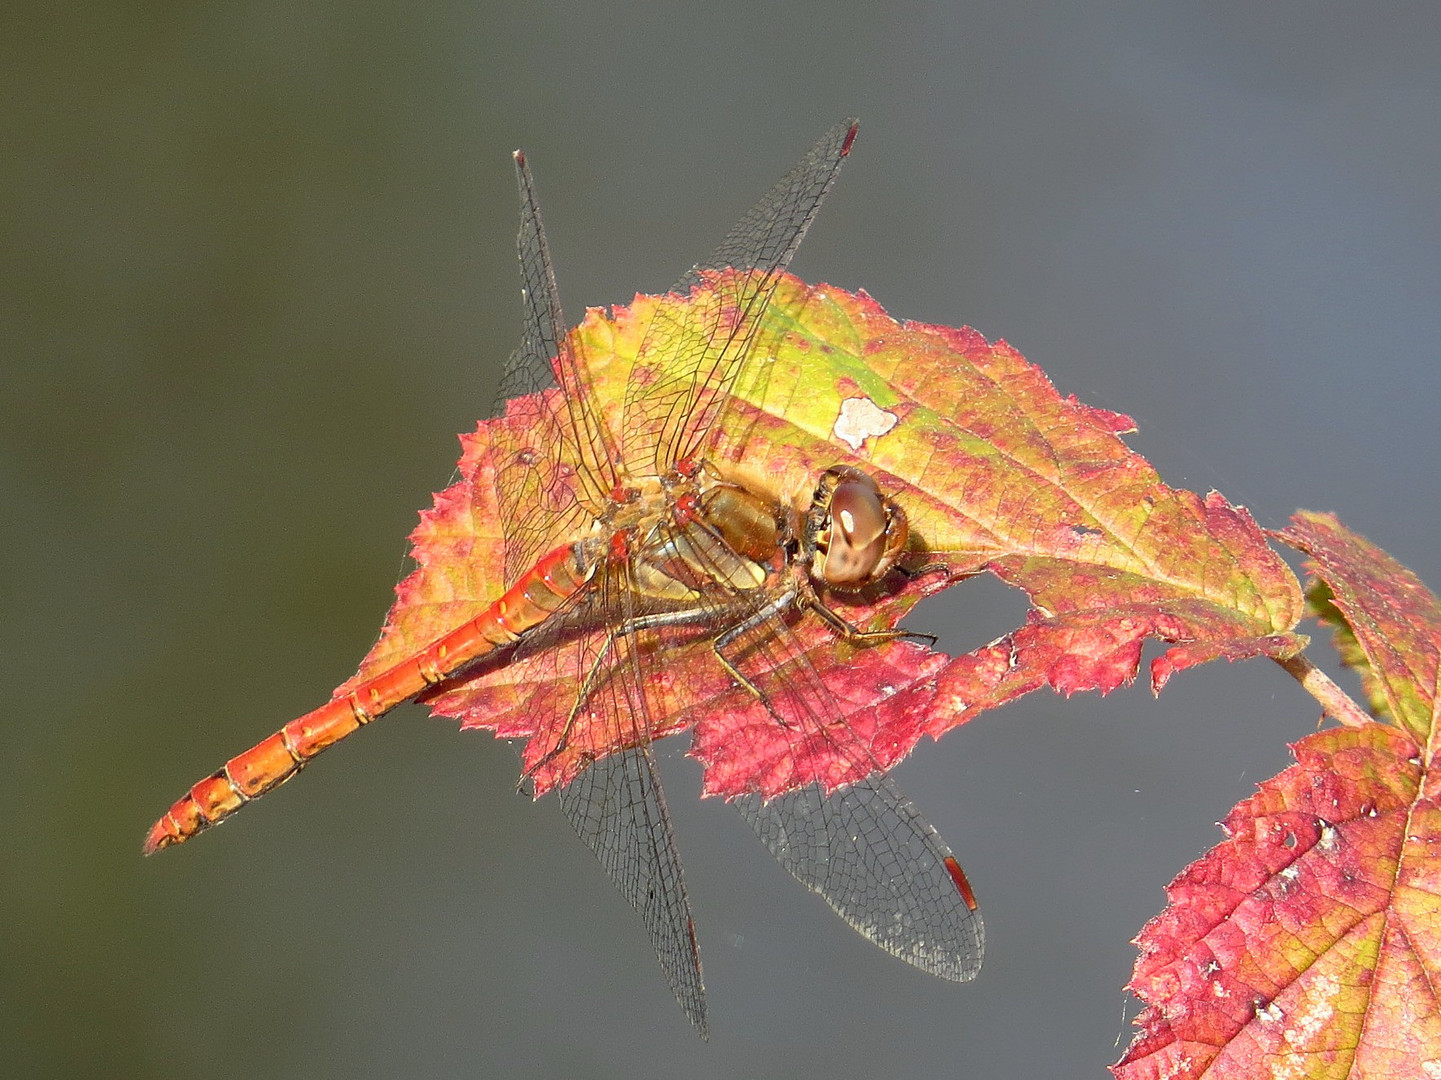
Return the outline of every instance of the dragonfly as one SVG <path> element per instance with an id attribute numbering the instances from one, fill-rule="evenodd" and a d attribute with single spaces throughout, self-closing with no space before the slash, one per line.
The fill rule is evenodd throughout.
<path id="1" fill-rule="evenodd" d="M 811 618 L 858 650 L 913 636 L 900 629 L 860 630 L 828 600 L 934 567 L 907 568 L 910 538 L 906 514 L 870 472 L 843 463 L 816 475 L 808 506 L 788 507 L 729 475 L 715 450 L 720 423 L 740 380 L 763 378 L 762 319 L 779 282 L 852 148 L 858 125 L 851 119 L 829 130 L 794 168 L 741 219 L 710 258 L 687 273 L 672 291 L 707 298 L 700 321 L 659 310 L 646 330 L 617 410 L 605 410 L 579 334 L 568 335 L 529 163 L 521 150 L 514 153 L 522 208 L 518 238 L 525 329 L 501 381 L 499 401 L 530 435 L 523 446 L 498 453 L 494 485 L 508 587 L 483 612 L 385 669 L 339 690 L 330 702 L 292 721 L 190 788 L 148 832 L 146 854 L 184 842 L 297 774 L 313 757 L 405 701 L 427 699 L 508 664 L 539 672 L 525 706 L 535 730 L 523 753 L 522 788 L 558 787 L 561 810 L 643 921 L 675 998 L 702 1038 L 707 1036 L 707 1012 L 698 943 L 678 849 L 657 769 L 654 743 L 685 699 L 685 677 L 668 677 L 677 656 L 701 643 L 709 662 L 796 748 L 786 791 L 749 791 L 729 799 L 778 862 L 869 940 L 917 968 L 955 982 L 973 979 L 981 966 L 985 932 L 975 895 L 950 847 L 845 726 L 844 711 L 797 636 L 796 620 Z M 845 762 L 843 784 L 830 780 L 825 760 Z"/>

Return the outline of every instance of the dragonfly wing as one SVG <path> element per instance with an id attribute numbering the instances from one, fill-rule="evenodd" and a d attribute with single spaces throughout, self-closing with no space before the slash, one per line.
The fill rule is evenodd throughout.
<path id="1" fill-rule="evenodd" d="M 517 238 L 517 247 L 522 279 L 523 327 L 522 342 L 509 359 L 498 390 L 496 412 L 502 412 L 507 399 L 536 393 L 559 385 L 553 363 L 565 330 L 565 323 L 541 217 L 533 178 L 523 151 L 514 154 L 521 205 L 521 223 Z"/>
<path id="2" fill-rule="evenodd" d="M 705 271 L 729 268 L 756 269 L 768 274 L 779 274 L 788 265 L 834 182 L 841 164 L 850 151 L 858 129 L 858 120 L 849 118 L 827 131 L 802 160 L 735 225 L 715 251 L 680 280 L 677 288 L 688 288 L 702 280 Z"/>
<path id="3" fill-rule="evenodd" d="M 774 723 L 774 740 L 787 744 L 789 790 L 768 800 L 751 793 L 731 800 L 776 859 L 796 878 L 821 896 L 851 926 L 885 950 L 923 970 L 954 981 L 970 981 L 980 970 L 984 948 L 983 920 L 969 885 L 950 847 L 884 772 L 867 745 L 846 722 L 844 710 L 813 665 L 794 629 L 777 615 L 751 625 L 732 642 L 725 654 L 752 683 Z M 839 786 L 823 782 L 837 774 L 855 779 Z M 909 647 L 900 641 L 871 646 L 880 649 Z"/>
<path id="4" fill-rule="evenodd" d="M 596 762 L 559 793 L 563 812 L 582 839 L 589 845 L 621 893 L 643 919 L 663 969 L 679 1004 L 702 1037 L 706 1038 L 706 1007 L 699 954 L 681 865 L 666 804 L 648 746 L 613 754 Z"/>
<path id="5" fill-rule="evenodd" d="M 714 286 L 684 310 L 663 309 L 651 322 L 640 348 L 636 376 L 628 386 L 624 408 L 625 445 L 621 449 L 627 466 L 638 475 L 658 475 L 700 450 L 723 407 L 754 344 L 767 307 L 779 281 L 831 187 L 856 135 L 857 122 L 849 119 L 828 131 L 804 158 L 731 231 L 717 250 L 683 277 L 672 290 L 683 295 L 709 279 Z M 652 367 L 652 358 L 662 365 L 663 371 Z"/>
<path id="6" fill-rule="evenodd" d="M 599 567 L 589 586 L 518 643 L 511 664 L 525 667 L 524 712 L 534 734 L 525 754 L 527 777 L 543 789 L 560 779 L 559 798 L 563 813 L 600 862 L 624 898 L 641 917 L 676 999 L 703 1038 L 706 1034 L 706 1008 L 699 953 L 677 845 L 651 749 L 657 718 L 664 718 L 664 703 L 648 700 L 643 670 L 658 650 L 654 631 L 642 627 L 641 620 L 658 615 L 655 605 L 635 588 L 630 565 L 621 560 Z"/>
<path id="7" fill-rule="evenodd" d="M 764 801 L 759 795 L 740 796 L 731 802 L 778 861 L 803 884 L 823 897 L 842 919 L 882 949 L 929 973 L 954 981 L 969 981 L 979 972 L 984 948 L 983 922 L 954 857 L 945 841 L 888 777 L 875 774 L 861 782 L 844 786 L 826 796 L 818 783 Z"/>
<path id="8" fill-rule="evenodd" d="M 499 520 L 504 523 L 506 539 L 505 580 L 514 582 L 543 552 L 601 512 L 616 482 L 609 436 L 599 416 L 583 356 L 577 355 L 577 344 L 568 337 L 533 180 L 523 151 L 515 154 L 521 213 L 517 245 L 522 278 L 523 330 L 521 343 L 509 358 L 498 392 L 495 413 L 506 412 L 506 401 L 524 442 L 499 461 L 496 483 Z"/>

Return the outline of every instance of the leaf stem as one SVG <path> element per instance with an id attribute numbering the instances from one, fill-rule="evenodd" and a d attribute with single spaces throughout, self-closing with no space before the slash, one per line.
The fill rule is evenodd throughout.
<path id="1" fill-rule="evenodd" d="M 1338 684 L 1301 653 L 1288 659 L 1276 659 L 1277 663 L 1297 680 L 1306 691 L 1322 704 L 1324 713 L 1345 726 L 1361 727 L 1374 721 Z"/>

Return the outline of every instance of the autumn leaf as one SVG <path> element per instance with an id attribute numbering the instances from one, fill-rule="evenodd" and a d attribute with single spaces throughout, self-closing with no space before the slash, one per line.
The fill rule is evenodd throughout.
<path id="1" fill-rule="evenodd" d="M 1343 658 L 1360 665 L 1389 721 L 1321 731 L 1292 747 L 1298 763 L 1265 783 L 1226 817 L 1226 840 L 1180 874 L 1167 890 L 1171 906 L 1136 939 L 1140 952 L 1130 987 L 1148 1006 L 1136 1020 L 1140 1033 L 1114 1071 L 1118 1077 L 1423 1077 L 1441 1075 L 1441 1015 L 1436 994 L 1441 967 L 1441 809 L 1438 805 L 1436 697 L 1441 641 L 1441 605 L 1410 571 L 1330 516 L 1300 513 L 1281 538 L 1308 553 L 1319 613 L 1339 629 Z"/>
<path id="2" fill-rule="evenodd" d="M 1279 538 L 1312 556 L 1307 566 L 1316 578 L 1309 590 L 1315 613 L 1334 628 L 1341 657 L 1360 674 L 1374 712 L 1407 731 L 1420 747 L 1434 736 L 1438 658 L 1441 654 L 1441 618 L 1435 598 L 1415 574 L 1364 538 L 1346 529 L 1333 515 L 1300 512 Z"/>
<path id="3" fill-rule="evenodd" d="M 756 678 L 784 680 L 808 664 L 839 703 L 821 736 L 780 725 L 716 663 L 706 634 L 668 642 L 664 663 L 650 666 L 656 737 L 693 726 L 693 754 L 705 764 L 707 794 L 777 793 L 811 775 L 839 783 L 902 759 L 923 735 L 936 736 L 986 710 L 1047 684 L 1064 693 L 1113 689 L 1135 678 L 1144 641 L 1152 636 L 1171 645 L 1150 667 L 1156 690 L 1175 672 L 1208 659 L 1293 655 L 1304 641 L 1291 633 L 1304 608 L 1299 586 L 1243 508 L 1169 487 L 1121 439 L 1130 419 L 1059 396 L 1041 371 L 1004 343 L 990 343 L 974 331 L 894 321 L 870 298 L 784 277 L 766 312 L 751 360 L 735 386 L 707 456 L 721 474 L 798 512 L 804 510 L 820 470 L 840 463 L 866 468 L 903 507 L 913 527 L 909 566 L 927 571 L 854 597 L 827 597 L 844 617 L 861 628 L 890 628 L 923 596 L 984 571 L 1026 591 L 1033 606 L 1024 624 L 985 648 L 953 659 L 906 640 L 859 649 L 810 617 L 794 626 L 804 656 L 761 655 Z M 412 536 L 417 570 L 402 582 L 381 638 L 342 693 L 485 609 L 505 588 L 506 539 L 497 520 L 496 471 L 512 454 L 555 454 L 530 436 L 534 408 L 520 401 L 462 438 L 461 480 L 438 495 Z M 582 672 L 542 649 L 468 672 L 424 696 L 434 712 L 509 737 L 531 739 L 526 761 L 538 762 L 562 703 L 574 702 Z M 658 312 L 674 329 L 737 315 L 720 310 L 714 277 L 685 296 L 638 296 L 628 308 L 590 311 L 571 337 L 606 420 L 618 435 L 625 387 L 632 380 L 664 377 L 667 357 L 637 354 Z M 590 757 L 617 749 L 584 709 L 575 719 L 568 754 L 534 775 L 538 791 L 571 778 Z M 564 542 L 570 525 L 558 507 L 552 545 Z M 568 656 L 595 655 L 596 643 L 583 644 Z"/>

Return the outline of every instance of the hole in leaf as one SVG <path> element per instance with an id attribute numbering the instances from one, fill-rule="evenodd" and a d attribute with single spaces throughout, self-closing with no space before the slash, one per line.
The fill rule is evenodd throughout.
<path id="1" fill-rule="evenodd" d="M 938 640 L 935 647 L 953 656 L 961 655 L 990 643 L 1022 625 L 1030 605 L 1024 591 L 1005 584 L 989 573 L 981 573 L 919 603 L 904 619 L 904 628 L 911 631 L 934 634 Z"/>

